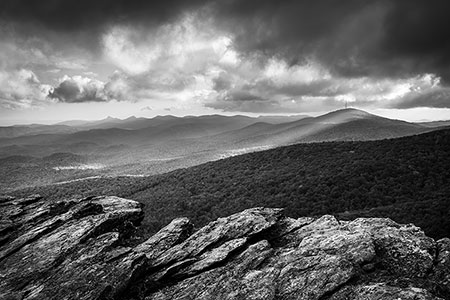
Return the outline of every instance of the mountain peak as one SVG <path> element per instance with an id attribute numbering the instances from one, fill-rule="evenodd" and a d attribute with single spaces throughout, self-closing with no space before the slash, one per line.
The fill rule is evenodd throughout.
<path id="1" fill-rule="evenodd" d="M 373 115 L 365 111 L 360 109 L 354 108 L 343 108 L 345 109 L 340 109 L 333 111 L 330 112 L 330 114 L 333 113 L 344 113 L 351 114 L 368 115 Z"/>
<path id="2" fill-rule="evenodd" d="M 358 119 L 362 119 L 366 118 L 377 117 L 376 116 L 365 111 L 359 109 L 353 108 L 344 108 L 346 109 L 341 109 L 333 111 L 317 117 L 317 118 L 322 119 L 328 119 L 343 120 Z"/>

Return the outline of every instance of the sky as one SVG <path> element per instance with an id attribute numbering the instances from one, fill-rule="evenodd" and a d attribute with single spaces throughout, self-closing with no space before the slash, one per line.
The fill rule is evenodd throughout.
<path id="1" fill-rule="evenodd" d="M 135 0 L 1 0 L 0 5 L 0 124 L 51 122 L 72 119 L 99 119 L 109 116 L 124 118 L 131 116 L 226 114 L 230 115 L 305 114 L 314 115 L 350 106 L 388 117 L 413 121 L 450 119 L 450 19 L 447 15 L 450 10 L 449 0 L 218 0 L 171 0 L 157 1 Z"/>

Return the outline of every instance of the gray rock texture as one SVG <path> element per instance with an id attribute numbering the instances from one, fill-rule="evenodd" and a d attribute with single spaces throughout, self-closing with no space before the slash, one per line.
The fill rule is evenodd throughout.
<path id="1" fill-rule="evenodd" d="M 0 299 L 179 299 L 315 299 L 319 300 L 368 299 L 450 299 L 450 239 L 434 241 L 413 225 L 400 225 L 388 219 L 374 218 L 363 218 L 352 221 L 340 221 L 332 216 L 292 219 L 284 216 L 281 209 L 254 208 L 217 220 L 194 232 L 193 226 L 187 218 L 176 219 L 144 242 L 135 245 L 130 238 L 143 217 L 141 205 L 135 201 L 109 196 L 70 200 L 50 203 L 36 195 L 20 199 L 4 197 L 0 203 Z"/>

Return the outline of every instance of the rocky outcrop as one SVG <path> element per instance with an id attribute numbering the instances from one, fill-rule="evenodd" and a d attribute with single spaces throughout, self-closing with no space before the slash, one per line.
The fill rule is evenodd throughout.
<path id="1" fill-rule="evenodd" d="M 333 216 L 293 219 L 284 216 L 281 209 L 254 208 L 213 222 L 193 233 L 193 225 L 185 218 L 176 219 L 153 236 L 136 246 L 129 239 L 142 218 L 141 205 L 135 201 L 114 197 L 98 197 L 49 203 L 37 195 L 22 199 L 0 198 L 0 299 L 276 299 L 362 299 L 450 299 L 450 239 L 434 241 L 413 225 L 400 225 L 388 219 L 367 218 L 350 221 L 339 221 Z"/>
<path id="2" fill-rule="evenodd" d="M 124 234 L 128 223 L 138 223 L 142 218 L 141 205 L 137 202 L 116 197 L 100 197 L 88 199 L 47 203 L 38 197 L 34 196 L 26 199 L 8 201 L 1 204 L 2 214 L 2 224 L 9 224 L 1 231 L 3 243 L 0 249 L 0 299 L 94 299 L 110 295 L 115 296 L 124 290 L 127 281 L 144 268 L 146 260 L 143 254 L 132 253 L 131 249 L 121 246 L 121 233 Z"/>

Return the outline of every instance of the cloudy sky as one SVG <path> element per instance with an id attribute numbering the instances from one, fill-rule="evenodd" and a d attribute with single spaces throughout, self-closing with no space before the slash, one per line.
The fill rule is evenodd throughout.
<path id="1" fill-rule="evenodd" d="M 150 117 L 163 114 L 192 115 L 219 113 L 226 114 L 316 114 L 345 107 L 344 103 L 389 117 L 411 120 L 450 119 L 450 0 L 295 0 L 166 0 L 162 1 L 128 0 L 111 1 L 105 0 L 1 0 L 0 5 L 0 119 L 2 124 L 54 121 L 68 119 L 100 119 L 109 115 L 123 118 L 133 115 Z"/>

